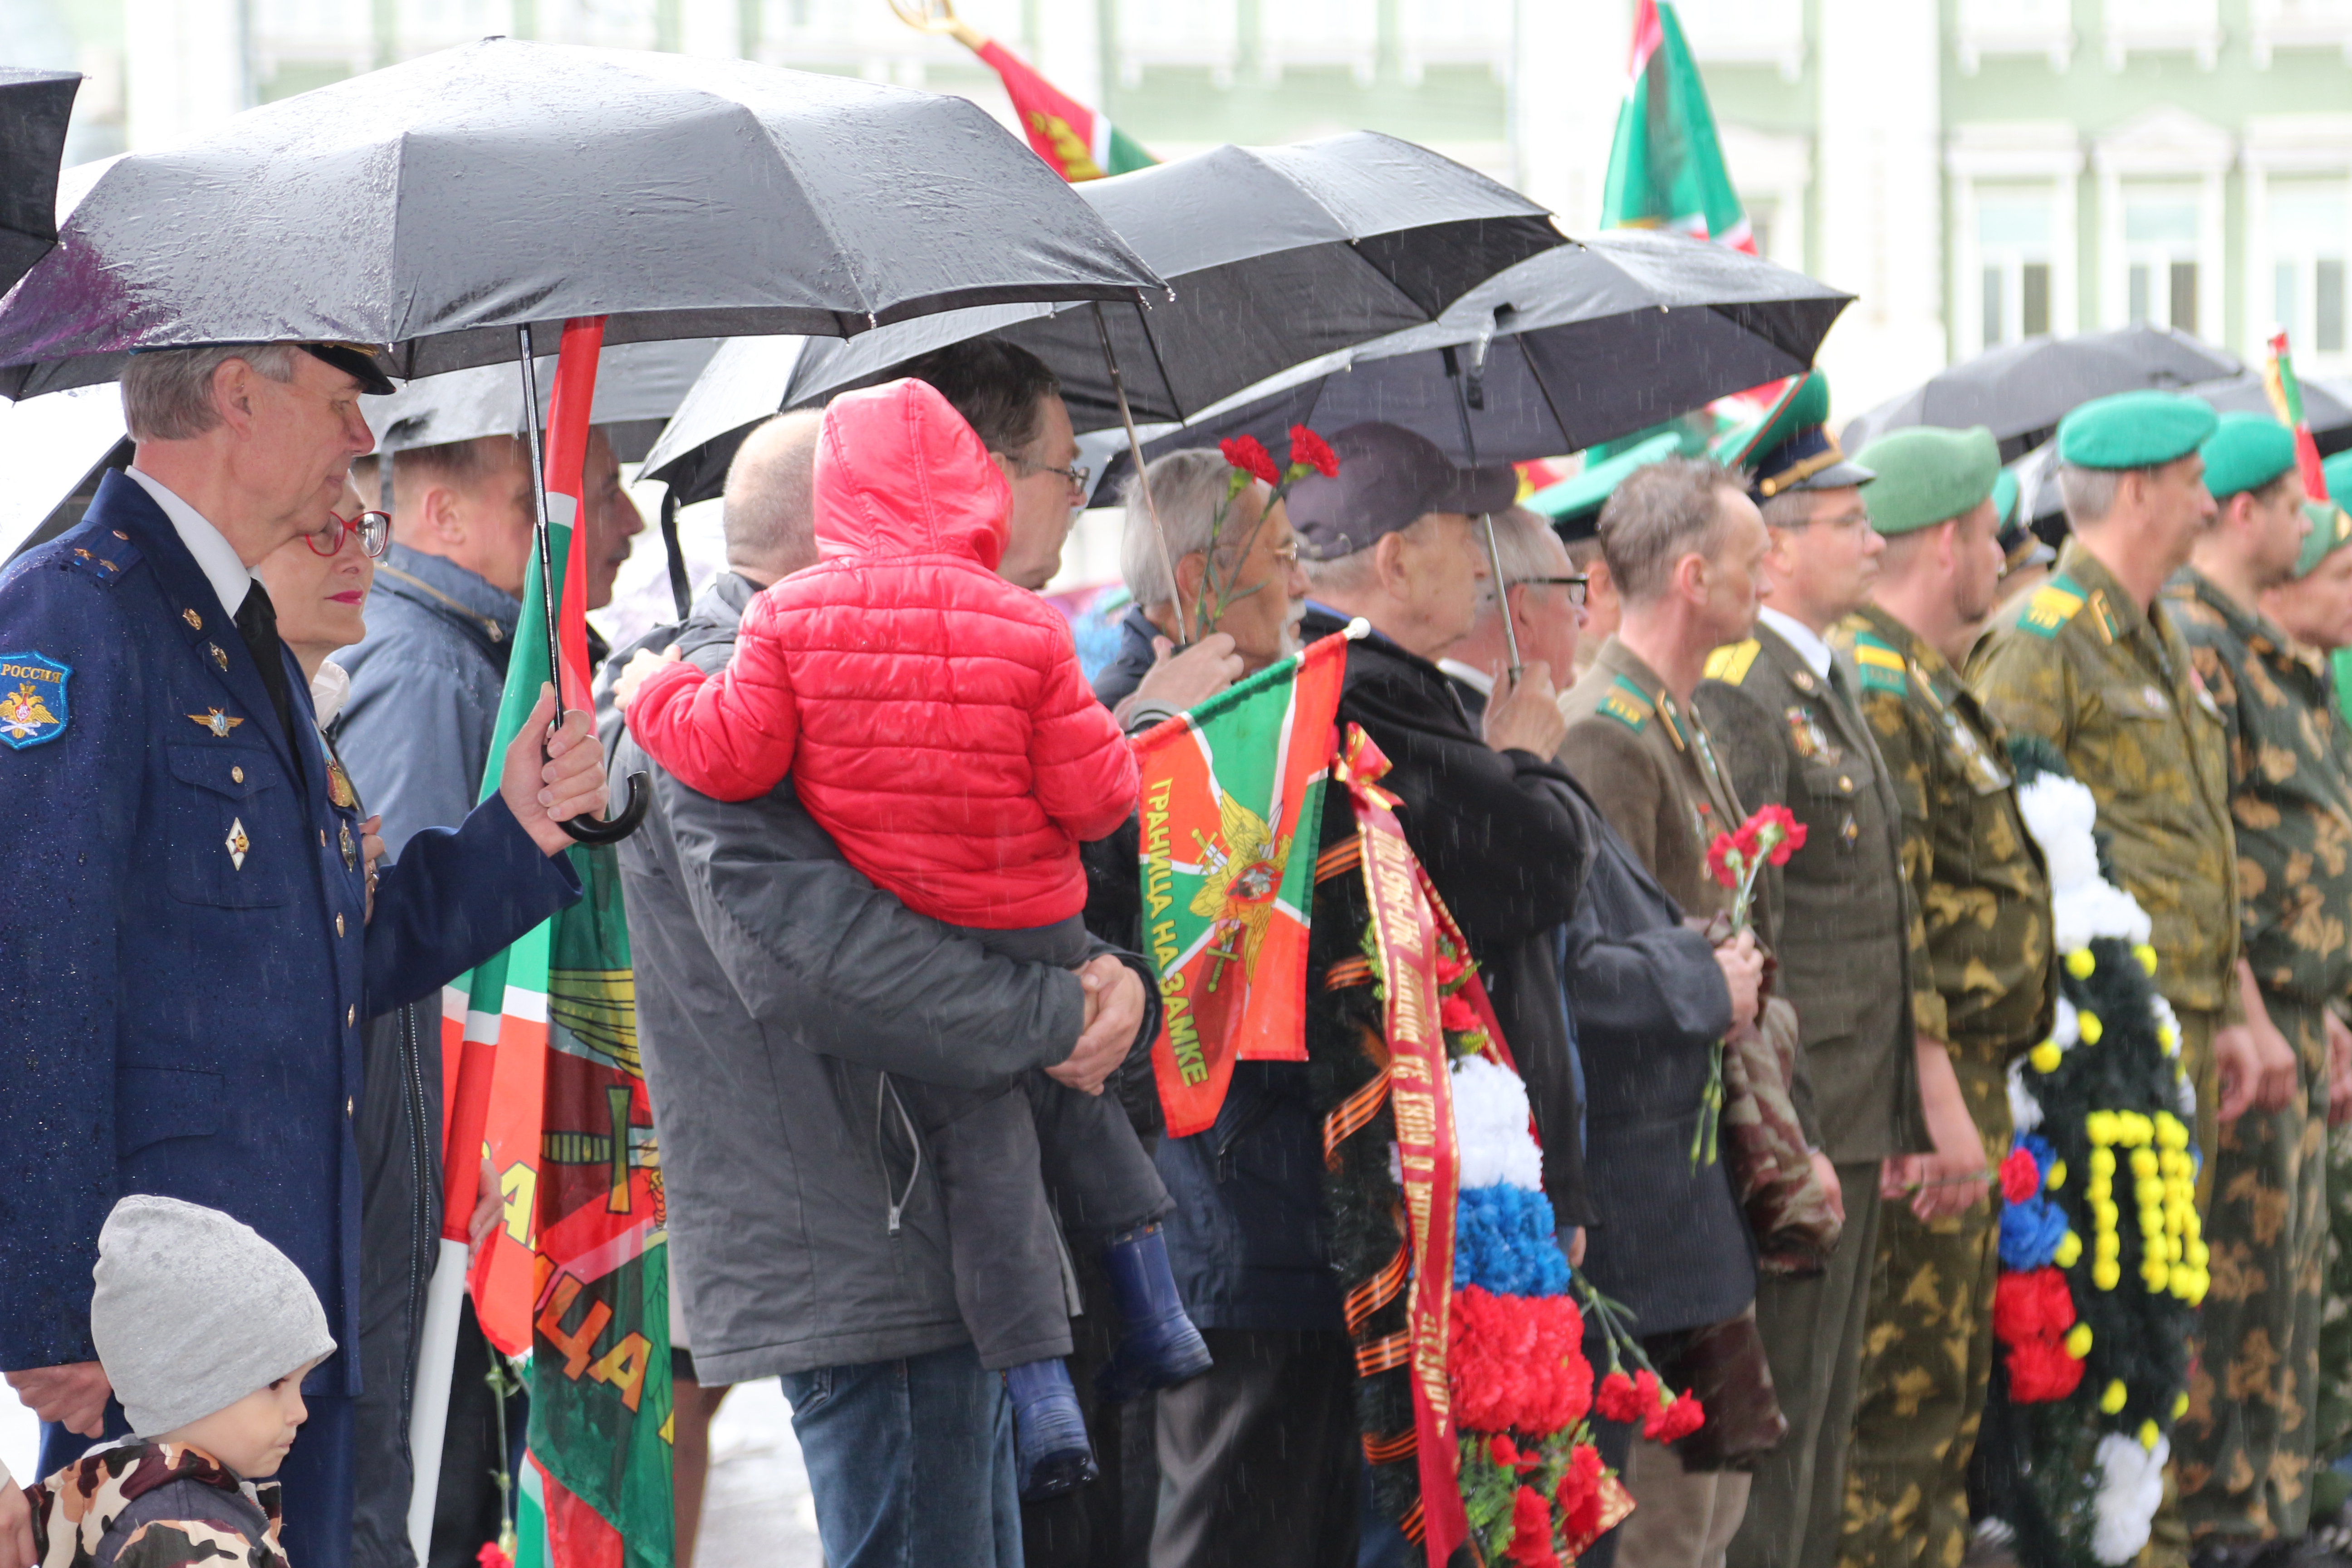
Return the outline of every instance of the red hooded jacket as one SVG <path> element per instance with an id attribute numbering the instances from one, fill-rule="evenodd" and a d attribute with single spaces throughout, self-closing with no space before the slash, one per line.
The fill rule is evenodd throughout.
<path id="1" fill-rule="evenodd" d="M 1076 843 L 1107 836 L 1134 810 L 1139 775 L 1128 742 L 1084 679 L 1066 619 L 1044 599 L 993 574 L 1007 541 L 1010 490 L 969 424 L 928 383 L 904 380 L 837 396 L 826 410 L 814 462 L 814 527 L 822 561 L 758 594 L 744 615 L 731 664 L 713 679 L 681 660 L 646 679 L 627 712 L 627 725 L 646 752 L 688 786 L 721 800 L 753 799 L 791 773 L 800 798 L 854 865 L 919 913 L 987 930 L 1046 925 L 1080 912 L 1086 896 Z"/>

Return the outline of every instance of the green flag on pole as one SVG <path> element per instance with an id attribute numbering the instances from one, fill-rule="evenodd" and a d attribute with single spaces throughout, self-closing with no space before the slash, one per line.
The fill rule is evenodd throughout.
<path id="1" fill-rule="evenodd" d="M 1727 174 L 1705 85 L 1691 56 L 1670 0 L 1636 0 L 1628 90 L 1616 128 L 1602 202 L 1601 227 L 1669 228 L 1755 255 L 1757 247 L 1742 205 Z"/>

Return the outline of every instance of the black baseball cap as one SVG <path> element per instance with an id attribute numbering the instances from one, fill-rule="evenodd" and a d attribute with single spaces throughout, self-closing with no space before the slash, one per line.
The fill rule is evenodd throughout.
<path id="1" fill-rule="evenodd" d="M 1335 477 L 1311 473 L 1297 482 L 1286 495 L 1286 511 L 1306 559 L 1333 560 L 1370 547 L 1384 535 L 1405 529 L 1427 512 L 1451 512 L 1473 515 L 1503 511 L 1516 502 L 1518 485 L 1517 471 L 1507 464 L 1468 468 L 1457 467 L 1433 441 L 1391 423 L 1368 422 L 1345 428 L 1328 439 L 1339 465 Z"/>

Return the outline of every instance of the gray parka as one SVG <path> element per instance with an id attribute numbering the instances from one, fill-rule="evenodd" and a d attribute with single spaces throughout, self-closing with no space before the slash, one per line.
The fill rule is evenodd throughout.
<path id="1" fill-rule="evenodd" d="M 644 826 L 619 851 L 635 973 L 640 1041 L 661 1144 L 672 1252 L 698 1377 L 706 1385 L 926 1353 L 967 1342 L 954 1294 L 943 1216 L 929 1165 L 892 1095 L 888 1074 L 971 1088 L 1064 1060 L 1080 1035 L 1083 994 L 1070 971 L 1001 959 L 940 923 L 913 913 L 849 865 L 794 797 L 789 780 L 768 796 L 733 805 L 709 799 L 672 780 L 624 733 L 616 741 L 612 775 L 650 772 L 654 799 Z M 659 628 L 635 646 L 677 642 L 706 671 L 724 667 L 751 583 L 729 573 L 705 592 L 682 626 Z M 1156 1009 L 1139 1031 L 1139 1049 L 1157 1032 Z M 616 652 L 607 672 L 624 665 L 635 647 Z"/>

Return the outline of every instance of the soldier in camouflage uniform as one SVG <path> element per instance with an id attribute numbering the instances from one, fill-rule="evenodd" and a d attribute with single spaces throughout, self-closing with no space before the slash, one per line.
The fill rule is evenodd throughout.
<path id="1" fill-rule="evenodd" d="M 2229 414 L 2204 449 L 2208 484 L 2222 516 L 2165 595 L 2228 730 L 2243 946 L 2270 1020 L 2293 1048 L 2292 1082 L 2222 1130 L 2212 1157 L 2211 1289 L 2202 1306 L 2190 1406 L 2172 1437 L 2183 1514 L 2193 1539 L 2212 1547 L 2303 1535 L 2308 1521 L 2326 1214 L 2326 1005 L 2352 989 L 2352 788 L 2337 749 L 2329 681 L 2319 654 L 2295 646 L 2255 607 L 2263 593 L 2294 578 L 2309 531 L 2291 432 L 2265 415 Z"/>
<path id="2" fill-rule="evenodd" d="M 2000 463 L 1991 433 L 1917 427 L 1895 432 L 1856 454 L 1879 478 L 1863 493 L 1873 526 L 1889 541 L 1871 604 L 1846 621 L 1834 640 L 1856 658 L 1862 711 L 1872 728 L 1901 805 L 1902 853 L 1927 960 L 1914 969 L 1911 1006 L 1924 1099 L 1939 1152 L 1913 1161 L 1910 1198 L 1884 1207 L 1869 1294 L 1860 1394 L 1847 1471 L 1841 1568 L 1918 1564 L 1959 1568 L 1969 1534 L 1966 1474 L 1990 1373 L 1998 1226 L 1985 1173 L 2006 1153 L 2011 1128 L 2004 1079 L 2009 1062 L 2047 1034 L 2054 1013 L 2055 969 L 2047 869 L 2019 809 L 2002 728 L 1984 710 L 1949 660 L 1965 655 L 1995 602 L 2007 555 L 1999 542 L 1993 489 Z"/>
<path id="3" fill-rule="evenodd" d="M 2185 1066 L 2196 1083 L 2199 1148 L 2213 1149 L 2221 1078 L 2231 1079 L 2232 1114 L 2250 1097 L 2259 1074 L 2236 980 L 2239 942 L 2226 740 L 2221 712 L 2195 678 L 2188 647 L 2158 595 L 2214 514 L 2198 451 L 2218 422 L 2200 400 L 2148 391 L 2097 399 L 2074 411 L 2061 426 L 2060 456 L 2072 529 L 2051 579 L 1986 637 L 1969 674 L 1987 708 L 2009 731 L 2049 741 L 2094 795 L 2119 884 L 2150 914 L 2158 964 L 2153 981 L 2180 1021 Z M 2200 1210 L 2210 1203 L 2210 1158 L 2198 1185 Z"/>

